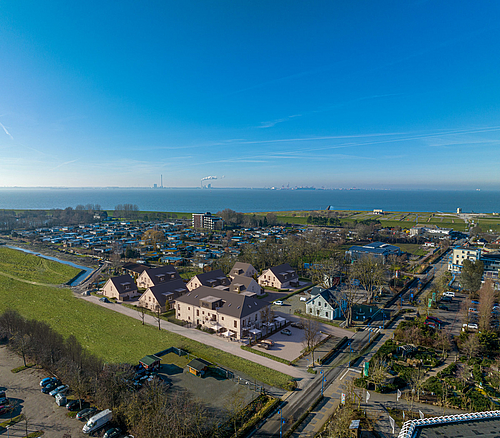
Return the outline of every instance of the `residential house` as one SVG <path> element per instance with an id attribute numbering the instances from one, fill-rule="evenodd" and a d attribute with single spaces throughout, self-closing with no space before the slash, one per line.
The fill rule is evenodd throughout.
<path id="1" fill-rule="evenodd" d="M 111 277 L 105 284 L 102 290 L 103 295 L 109 298 L 114 298 L 120 301 L 129 300 L 136 297 L 140 295 L 137 289 L 137 287 L 133 279 L 130 275 L 127 274 L 115 277 Z"/>
<path id="2" fill-rule="evenodd" d="M 166 282 L 181 279 L 181 278 L 176 269 L 176 268 L 170 265 L 166 265 L 158 268 L 154 268 L 143 271 L 138 277 L 137 282 L 138 287 L 142 288 L 146 288 Z"/>
<path id="3" fill-rule="evenodd" d="M 239 339 L 248 335 L 250 330 L 254 329 L 258 330 L 262 325 L 266 307 L 269 308 L 269 303 L 241 294 L 205 286 L 201 286 L 177 298 L 176 303 L 176 318 L 187 322 L 195 326 L 200 326 L 220 332 L 224 332 Z"/>
<path id="4" fill-rule="evenodd" d="M 125 263 L 122 267 L 122 271 L 124 274 L 128 274 L 132 276 L 136 281 L 140 275 L 141 274 L 146 270 L 151 269 L 151 266 L 148 265 L 131 262 L 127 263 Z"/>
<path id="5" fill-rule="evenodd" d="M 291 287 L 295 287 L 299 286 L 299 279 L 298 275 L 294 269 L 287 263 L 274 267 L 272 267 L 264 271 L 263 271 L 262 275 L 258 277 L 258 284 L 264 287 L 268 286 L 273 287 L 279 289 Z"/>
<path id="6" fill-rule="evenodd" d="M 251 264 L 247 263 L 240 262 L 236 262 L 231 270 L 229 274 L 229 277 L 233 278 L 236 276 L 241 276 L 252 277 L 257 274 L 257 271 Z"/>
<path id="7" fill-rule="evenodd" d="M 345 310 L 345 301 L 337 298 L 334 291 L 330 289 L 323 289 L 315 294 L 306 302 L 306 313 L 320 318 L 324 318 L 330 320 L 338 319 L 342 318 L 342 307 L 343 305 Z"/>
<path id="8" fill-rule="evenodd" d="M 222 286 L 227 288 L 230 284 L 230 279 L 227 278 L 221 270 L 214 270 L 212 271 L 206 272 L 197 275 L 190 279 L 187 284 L 187 288 L 191 291 L 201 286 L 214 287 Z"/>
<path id="9" fill-rule="evenodd" d="M 257 282 L 254 278 L 242 275 L 234 276 L 229 288 L 230 291 L 236 293 L 244 293 L 250 296 L 255 294 L 260 295 L 263 293 L 263 289 Z"/>
<path id="10" fill-rule="evenodd" d="M 178 279 L 169 281 L 147 288 L 146 290 L 139 299 L 139 306 L 155 311 L 159 308 L 162 313 L 174 307 L 175 300 L 188 291 L 186 285 L 182 279 Z"/>

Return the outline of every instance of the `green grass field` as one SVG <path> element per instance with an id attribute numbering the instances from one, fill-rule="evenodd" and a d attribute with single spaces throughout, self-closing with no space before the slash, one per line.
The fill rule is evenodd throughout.
<path id="1" fill-rule="evenodd" d="M 415 244 L 395 244 L 395 246 L 400 247 L 402 251 L 407 252 L 411 254 L 419 256 L 423 256 L 427 254 L 428 251 L 424 250 L 421 245 Z"/>
<path id="2" fill-rule="evenodd" d="M 146 354 L 152 354 L 172 346 L 179 347 L 205 359 L 249 376 L 268 385 L 285 388 L 291 377 L 287 375 L 170 332 L 147 325 L 142 325 L 140 321 L 123 315 L 77 298 L 68 289 L 28 284 L 12 278 L 0 276 L 0 313 L 10 307 L 16 310 L 24 317 L 46 322 L 64 336 L 74 335 L 88 351 L 102 358 L 107 362 L 114 363 L 126 362 L 135 363 Z M 66 271 L 66 265 L 53 262 L 48 276 L 45 264 L 39 264 L 40 257 L 22 254 L 24 258 L 18 258 L 18 251 L 2 248 L 3 259 L 9 259 L 9 254 L 19 262 L 24 262 L 24 266 L 16 266 L 11 272 L 19 276 L 26 271 L 31 271 L 28 276 L 35 281 L 47 280 L 53 283 L 55 278 L 61 278 L 63 282 L 71 278 L 73 273 Z M 5 270 L 11 265 L 5 262 L 0 267 Z"/>
<path id="3" fill-rule="evenodd" d="M 78 274 L 80 270 L 71 266 L 49 260 L 19 251 L 0 246 L 0 272 L 14 276 L 24 280 L 48 284 L 59 284 L 64 283 L 70 280 Z"/>

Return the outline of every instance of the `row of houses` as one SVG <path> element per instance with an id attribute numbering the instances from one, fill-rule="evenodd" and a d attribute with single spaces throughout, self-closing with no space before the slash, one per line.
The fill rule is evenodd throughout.
<path id="1" fill-rule="evenodd" d="M 175 309 L 176 318 L 193 325 L 224 332 L 239 339 L 247 335 L 249 330 L 260 330 L 264 324 L 273 324 L 269 319 L 269 304 L 265 301 L 257 298 L 264 292 L 264 286 L 274 285 L 278 287 L 298 285 L 298 276 L 288 263 L 267 269 L 258 278 L 256 270 L 251 264 L 236 262 L 227 277 L 221 270 L 215 270 L 196 275 L 186 283 L 182 280 L 175 267 L 170 265 L 157 268 L 151 268 L 145 265 L 130 263 L 123 266 L 124 274 L 109 279 L 101 290 L 104 296 L 122 301 L 138 299 L 139 306 L 154 311 L 164 312 L 171 309 Z"/>

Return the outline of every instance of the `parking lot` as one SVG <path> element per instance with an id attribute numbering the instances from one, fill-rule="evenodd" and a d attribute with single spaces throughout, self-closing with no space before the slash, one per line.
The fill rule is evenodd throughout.
<path id="1" fill-rule="evenodd" d="M 304 341 L 304 330 L 289 326 L 286 329 L 291 331 L 291 335 L 287 335 L 279 331 L 268 338 L 272 340 L 275 344 L 270 348 L 264 351 L 267 353 L 277 357 L 291 361 L 297 358 L 301 353 L 304 348 L 303 339 Z M 258 350 L 262 350 L 257 345 L 251 348 Z M 328 336 L 325 334 L 321 334 L 321 340 Z"/>
<path id="2" fill-rule="evenodd" d="M 172 353 L 170 353 L 162 357 L 161 365 L 158 371 L 158 375 L 163 379 L 172 383 L 171 391 L 187 390 L 194 399 L 198 400 L 206 406 L 213 418 L 217 417 L 219 419 L 227 418 L 228 415 L 236 405 L 241 406 L 245 405 L 258 396 L 258 393 L 252 390 L 246 385 L 240 385 L 233 381 L 220 377 L 211 375 L 203 377 L 199 377 L 187 372 L 186 366 L 190 361 L 186 356 L 180 357 Z"/>
<path id="3" fill-rule="evenodd" d="M 17 373 L 12 373 L 11 370 L 23 365 L 22 359 L 15 354 L 8 350 L 6 346 L 0 346 L 0 390 L 5 390 L 8 398 L 18 406 L 12 414 L 0 415 L 0 422 L 6 421 L 12 417 L 24 413 L 28 418 L 28 433 L 41 430 L 45 432 L 44 436 L 52 438 L 73 438 L 87 436 L 82 433 L 83 422 L 68 417 L 66 408 L 57 406 L 53 397 L 46 394 L 41 393 L 39 383 L 41 379 L 48 376 L 41 370 L 30 368 Z M 9 437 L 25 437 L 25 422 L 20 422 L 10 428 L 8 432 Z M 7 431 L 2 435 L 7 437 Z"/>
<path id="4" fill-rule="evenodd" d="M 468 322 L 462 320 L 463 318 L 461 311 L 462 302 L 466 299 L 466 295 L 455 291 L 455 297 L 449 302 L 440 302 L 439 305 L 444 304 L 449 310 L 435 309 L 430 310 L 430 315 L 434 316 L 438 318 L 444 322 L 442 329 L 446 330 L 451 334 L 455 336 L 460 335 L 463 323 Z"/>

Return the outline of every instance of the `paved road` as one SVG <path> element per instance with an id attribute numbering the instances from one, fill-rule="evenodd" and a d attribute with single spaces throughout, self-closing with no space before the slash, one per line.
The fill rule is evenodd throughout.
<path id="1" fill-rule="evenodd" d="M 352 342 L 351 346 L 345 346 L 341 351 L 334 359 L 331 366 L 317 367 L 317 369 L 323 371 L 323 375 L 318 373 L 305 389 L 291 393 L 286 400 L 281 409 L 281 413 L 277 412 L 270 416 L 253 435 L 260 438 L 278 436 L 280 432 L 280 424 L 281 420 L 286 421 L 282 425 L 282 432 L 285 433 L 291 426 L 312 404 L 320 395 L 322 390 L 322 376 L 324 375 L 323 390 L 331 385 L 341 374 L 345 369 L 351 355 L 350 347 L 355 351 L 360 351 L 367 342 L 370 335 L 368 331 L 362 331 L 355 334 L 352 338 Z"/>
<path id="2" fill-rule="evenodd" d="M 205 333 L 199 330 L 184 327 L 161 320 L 161 328 L 170 332 L 186 337 L 227 352 L 289 375 L 298 379 L 299 387 L 303 387 L 306 383 L 311 380 L 314 376 L 303 369 L 287 365 L 258 355 L 240 348 L 241 343 L 233 341 L 229 341 L 223 338 Z M 100 302 L 98 297 L 94 296 L 86 296 L 77 295 L 82 299 L 139 320 L 141 319 L 139 314 L 136 310 L 117 304 Z M 159 325 L 151 315 L 145 315 L 145 323 L 155 326 Z"/>

